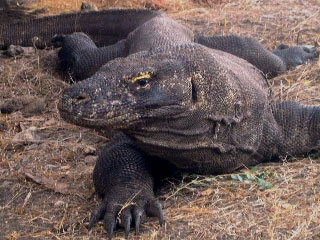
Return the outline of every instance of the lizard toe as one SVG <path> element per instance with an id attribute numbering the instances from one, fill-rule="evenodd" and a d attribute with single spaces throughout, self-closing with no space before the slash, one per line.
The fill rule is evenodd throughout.
<path id="1" fill-rule="evenodd" d="M 142 221 L 145 217 L 145 209 L 142 207 L 134 207 L 133 212 L 134 221 L 135 225 L 135 234 L 138 235 L 140 230 L 140 226 Z"/>
<path id="2" fill-rule="evenodd" d="M 107 209 L 105 214 L 104 217 L 104 227 L 107 232 L 108 236 L 108 239 L 111 240 L 113 236 L 115 227 L 116 227 L 116 223 L 117 213 L 116 209 L 112 208 L 114 209 L 109 210 Z"/>
<path id="3" fill-rule="evenodd" d="M 162 206 L 159 200 L 153 200 L 149 202 L 148 201 L 147 208 L 147 216 L 156 217 L 157 217 L 159 221 L 159 225 L 162 226 L 164 222 L 164 216 L 162 208 Z"/>
<path id="4" fill-rule="evenodd" d="M 120 217 L 120 227 L 121 225 L 124 229 L 125 233 L 125 239 L 128 239 L 130 228 L 132 221 L 132 217 L 131 210 L 128 208 L 126 208 L 121 212 Z"/>
<path id="5" fill-rule="evenodd" d="M 104 217 L 106 210 L 106 205 L 107 204 L 103 203 L 95 209 L 92 213 L 90 219 L 88 228 L 89 232 L 95 224 L 96 223 L 104 218 Z"/>

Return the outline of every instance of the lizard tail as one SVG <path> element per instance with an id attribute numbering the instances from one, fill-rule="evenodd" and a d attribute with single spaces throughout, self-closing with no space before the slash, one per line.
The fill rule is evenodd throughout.
<path id="1" fill-rule="evenodd" d="M 162 15 L 162 13 L 144 9 L 114 9 L 95 12 L 81 12 L 51 16 L 33 19 L 10 24 L 2 25 L 0 23 L 0 49 L 5 49 L 11 44 L 25 46 L 35 46 L 41 48 L 51 45 L 51 39 L 56 34 L 70 34 L 74 32 L 83 32 L 90 36 L 97 45 L 98 46 L 104 46 L 113 44 L 122 39 L 126 38 L 128 34 L 136 28 L 152 18 Z"/>
<path id="2" fill-rule="evenodd" d="M 264 127 L 263 138 L 260 146 L 258 152 L 265 159 L 269 159 L 275 156 L 290 156 L 306 154 L 310 151 L 319 147 L 320 137 L 320 106 L 316 106 L 306 105 L 295 102 L 279 102 L 281 103 L 276 103 L 271 106 L 273 114 L 273 121 L 267 121 Z"/>

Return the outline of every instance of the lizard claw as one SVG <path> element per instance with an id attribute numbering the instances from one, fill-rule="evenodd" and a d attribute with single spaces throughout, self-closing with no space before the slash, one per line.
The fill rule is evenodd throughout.
<path id="1" fill-rule="evenodd" d="M 116 220 L 115 216 L 110 216 L 106 215 L 104 219 L 104 226 L 108 234 L 108 239 L 111 240 L 113 236 L 114 231 L 116 224 Z"/>
<path id="2" fill-rule="evenodd" d="M 117 222 L 118 219 L 119 225 L 124 228 L 125 236 L 126 240 L 128 238 L 131 225 L 134 223 L 135 229 L 135 234 L 138 235 L 140 230 L 140 226 L 142 222 L 146 219 L 146 216 L 154 216 L 158 218 L 161 227 L 164 221 L 162 206 L 159 201 L 153 198 L 148 200 L 145 199 L 146 196 L 137 196 L 137 199 L 134 204 L 131 204 L 122 209 L 121 208 L 121 204 L 117 201 L 104 199 L 102 204 L 94 210 L 90 218 L 88 229 L 90 230 L 94 224 L 103 219 L 104 223 L 104 227 L 108 234 L 108 239 L 112 239 Z"/>
<path id="3" fill-rule="evenodd" d="M 156 200 L 149 203 L 147 209 L 147 214 L 148 216 L 152 216 L 157 217 L 159 221 L 159 225 L 162 226 L 164 222 L 164 217 L 161 202 L 157 200 Z"/>
<path id="4" fill-rule="evenodd" d="M 132 217 L 130 211 L 127 210 L 129 209 L 125 209 L 126 213 L 124 211 L 123 214 L 121 216 L 121 224 L 124 228 L 125 232 L 125 239 L 128 239 L 130 228 L 132 221 Z"/>
<path id="5" fill-rule="evenodd" d="M 135 208 L 133 213 L 134 217 L 135 227 L 135 234 L 138 235 L 139 233 L 141 221 L 141 219 L 144 213 L 144 209 L 139 208 Z"/>
<path id="6" fill-rule="evenodd" d="M 103 204 L 101 205 L 95 209 L 91 215 L 89 223 L 88 230 L 90 231 L 94 225 L 94 224 L 103 219 L 105 214 L 106 208 L 105 204 Z"/>

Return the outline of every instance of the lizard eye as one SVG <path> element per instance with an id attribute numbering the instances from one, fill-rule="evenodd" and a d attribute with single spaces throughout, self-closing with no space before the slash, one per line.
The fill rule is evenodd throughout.
<path id="1" fill-rule="evenodd" d="M 149 82 L 152 76 L 152 73 L 150 72 L 140 72 L 130 79 L 131 83 L 135 84 L 136 88 L 139 89 L 145 88 L 149 88 L 150 86 Z"/>
<path id="2" fill-rule="evenodd" d="M 139 86 L 139 87 L 144 88 L 148 86 L 148 79 L 144 78 L 140 79 L 137 81 L 137 82 Z"/>

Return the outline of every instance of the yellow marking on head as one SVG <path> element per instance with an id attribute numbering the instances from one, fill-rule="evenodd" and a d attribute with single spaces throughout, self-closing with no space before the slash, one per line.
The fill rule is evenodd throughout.
<path id="1" fill-rule="evenodd" d="M 149 72 L 141 72 L 138 74 L 139 75 L 132 78 L 131 79 L 130 81 L 133 83 L 134 83 L 139 80 L 142 79 L 147 78 L 147 79 L 151 78 L 151 73 Z"/>

